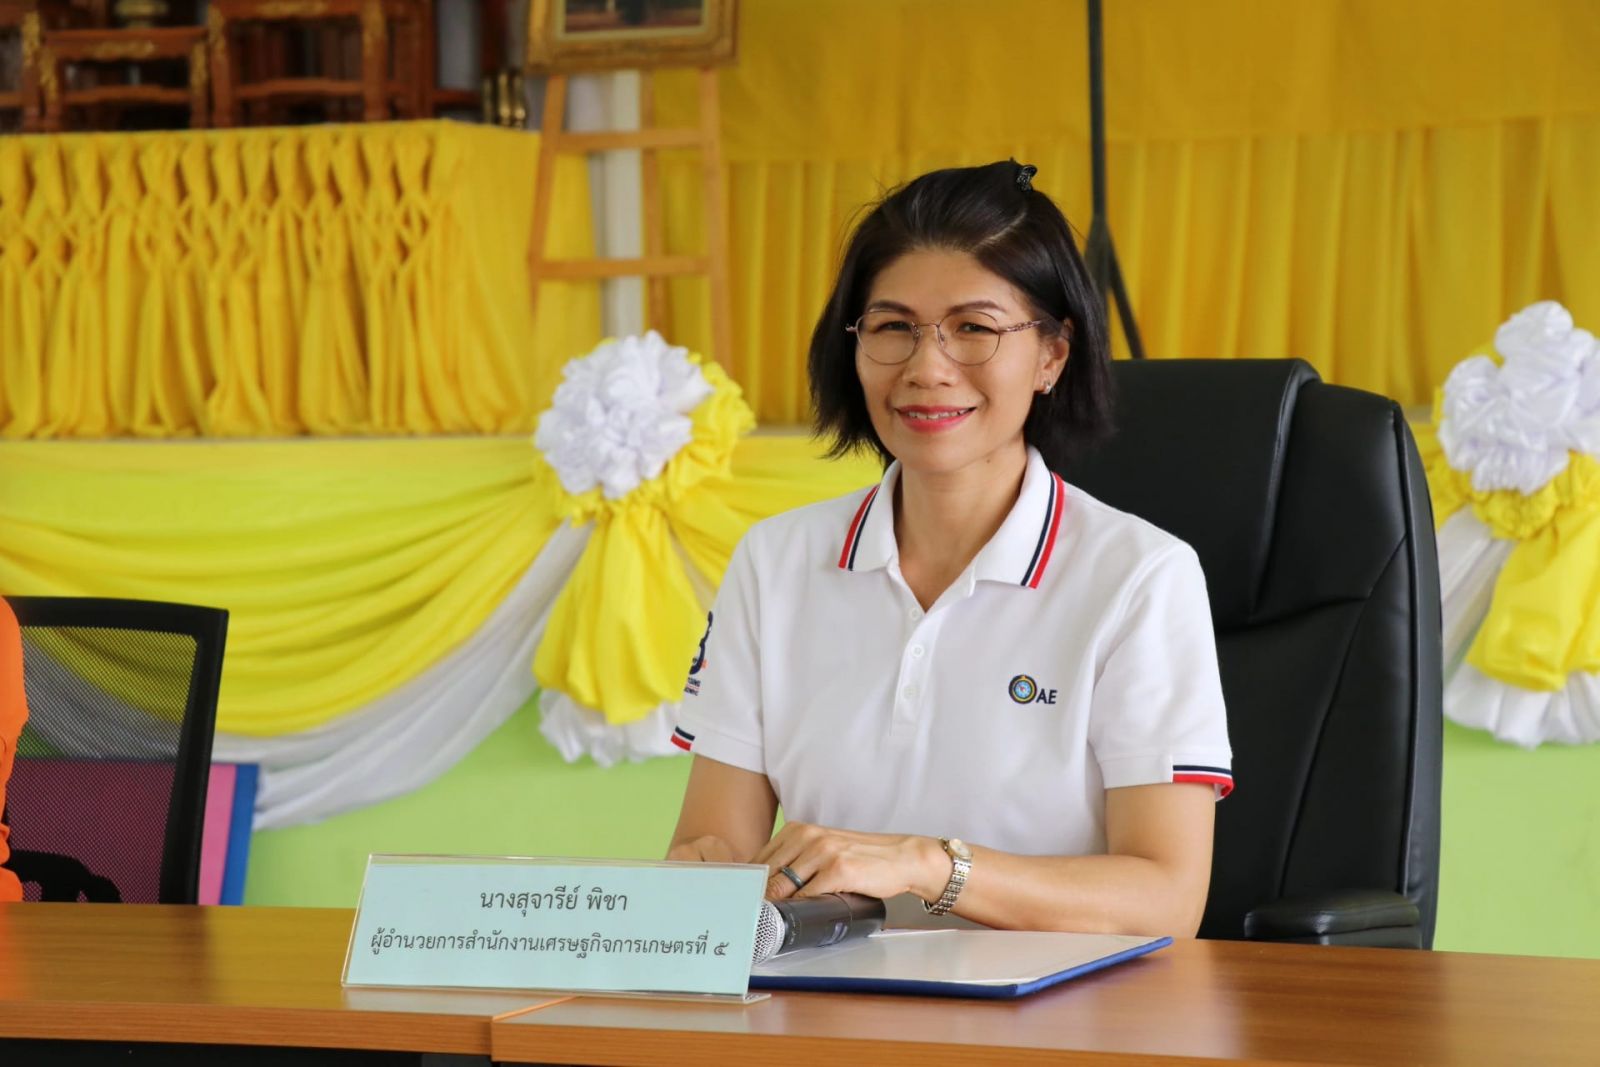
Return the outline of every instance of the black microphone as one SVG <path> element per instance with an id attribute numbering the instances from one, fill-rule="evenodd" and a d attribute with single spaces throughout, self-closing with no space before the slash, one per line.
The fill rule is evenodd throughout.
<path id="1" fill-rule="evenodd" d="M 753 955 L 754 963 L 761 963 L 777 955 L 801 949 L 823 947 L 848 939 L 865 937 L 882 929 L 887 910 L 883 900 L 854 893 L 834 893 L 815 897 L 762 902 L 757 924 Z"/>

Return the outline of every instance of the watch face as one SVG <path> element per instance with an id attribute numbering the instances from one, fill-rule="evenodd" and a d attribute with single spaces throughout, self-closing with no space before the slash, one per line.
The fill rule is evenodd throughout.
<path id="1" fill-rule="evenodd" d="M 970 861 L 972 856 L 971 850 L 964 842 L 957 838 L 949 838 L 946 843 L 946 850 L 955 857 L 965 861 Z"/>

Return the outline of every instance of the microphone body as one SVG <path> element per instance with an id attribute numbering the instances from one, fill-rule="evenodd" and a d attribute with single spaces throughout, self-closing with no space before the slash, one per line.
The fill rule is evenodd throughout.
<path id="1" fill-rule="evenodd" d="M 881 929 L 885 920 L 886 908 L 883 900 L 852 893 L 836 893 L 817 897 L 763 902 L 758 918 L 753 955 L 755 963 L 761 963 L 777 955 L 801 949 L 823 947 L 848 939 L 865 937 Z"/>

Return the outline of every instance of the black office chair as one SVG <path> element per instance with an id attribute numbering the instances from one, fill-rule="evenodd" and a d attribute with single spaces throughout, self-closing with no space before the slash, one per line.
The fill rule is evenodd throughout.
<path id="1" fill-rule="evenodd" d="M 23 882 L 26 899 L 193 903 L 197 900 L 204 807 L 228 613 L 217 609 L 138 601 L 82 598 L 10 597 L 22 634 L 25 691 L 29 708 L 7 792 L 6 820 L 11 829 L 11 868 Z"/>
<path id="2" fill-rule="evenodd" d="M 1234 756 L 1235 792 L 1218 806 L 1212 883 L 1200 936 L 1430 948 L 1436 919 L 1442 739 L 1440 595 L 1431 508 L 1417 451 L 1397 404 L 1372 394 L 1326 384 L 1302 361 L 1163 360 L 1114 364 L 1119 432 L 1109 443 L 1061 472 L 1071 483 L 1180 537 L 1196 549 L 1207 578 Z"/>

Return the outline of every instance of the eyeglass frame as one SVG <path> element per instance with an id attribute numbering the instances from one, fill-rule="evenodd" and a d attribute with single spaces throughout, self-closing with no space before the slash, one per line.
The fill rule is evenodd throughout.
<path id="1" fill-rule="evenodd" d="M 941 323 L 953 315 L 964 313 L 952 311 L 937 321 L 922 323 L 909 323 L 913 332 L 913 344 L 905 358 L 891 363 L 878 360 L 867 354 L 861 340 L 860 326 L 870 312 L 864 313 L 852 324 L 844 328 L 846 332 L 855 335 L 860 353 L 870 361 L 881 366 L 898 366 L 910 361 L 920 343 L 925 327 L 932 326 L 937 347 L 952 362 L 964 367 L 986 366 L 998 353 L 1000 338 L 996 338 L 995 351 L 983 361 L 976 363 L 963 362 L 952 355 L 946 345 Z M 1037 319 L 1006 326 L 995 325 L 998 334 L 1008 334 L 1043 325 L 1049 320 Z"/>

